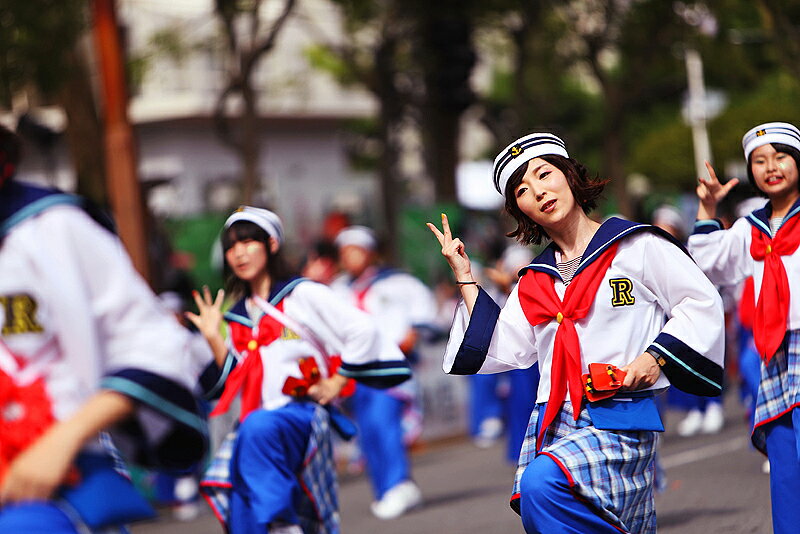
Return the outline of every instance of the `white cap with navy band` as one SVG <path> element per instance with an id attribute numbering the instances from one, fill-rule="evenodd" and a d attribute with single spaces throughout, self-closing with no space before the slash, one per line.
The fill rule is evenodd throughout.
<path id="1" fill-rule="evenodd" d="M 533 133 L 518 139 L 509 145 L 495 157 L 492 174 L 494 184 L 499 193 L 504 196 L 507 183 L 512 174 L 523 165 L 533 159 L 546 155 L 558 155 L 569 158 L 565 143 L 558 137 L 549 133 Z"/>
<path id="2" fill-rule="evenodd" d="M 748 160 L 752 151 L 759 147 L 767 144 L 776 143 L 788 145 L 800 151 L 800 130 L 792 124 L 781 122 L 771 122 L 759 125 L 751 129 L 743 136 L 742 143 L 745 159 Z"/>
<path id="3" fill-rule="evenodd" d="M 280 218 L 273 212 L 262 208 L 258 208 L 250 206 L 240 206 L 235 212 L 228 217 L 224 224 L 224 229 L 226 229 L 236 222 L 241 221 L 246 221 L 254 223 L 262 229 L 271 237 L 275 238 L 279 245 L 283 244 L 284 237 L 283 226 Z"/>

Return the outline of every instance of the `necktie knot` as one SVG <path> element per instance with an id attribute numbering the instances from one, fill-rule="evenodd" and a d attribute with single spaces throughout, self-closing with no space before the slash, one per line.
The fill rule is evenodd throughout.
<path id="1" fill-rule="evenodd" d="M 772 247 L 771 245 L 767 245 L 766 248 L 766 254 L 770 254 L 772 251 Z"/>
<path id="2" fill-rule="evenodd" d="M 248 351 L 255 351 L 258 347 L 258 342 L 254 339 L 253 339 L 248 342 L 247 347 Z"/>

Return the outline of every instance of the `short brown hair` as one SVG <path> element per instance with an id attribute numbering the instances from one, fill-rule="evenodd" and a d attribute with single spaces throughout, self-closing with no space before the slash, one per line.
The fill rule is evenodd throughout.
<path id="1" fill-rule="evenodd" d="M 565 176 L 575 200 L 588 215 L 597 205 L 597 201 L 609 180 L 602 180 L 597 177 L 590 177 L 587 169 L 576 160 L 558 155 L 551 154 L 542 156 L 540 158 L 558 168 Z M 505 196 L 505 211 L 514 218 L 518 226 L 514 231 L 507 233 L 508 237 L 516 238 L 522 244 L 540 244 L 543 238 L 549 238 L 544 229 L 532 220 L 520 210 L 514 192 L 521 182 L 531 162 L 527 162 L 514 172 L 510 177 L 506 185 Z"/>

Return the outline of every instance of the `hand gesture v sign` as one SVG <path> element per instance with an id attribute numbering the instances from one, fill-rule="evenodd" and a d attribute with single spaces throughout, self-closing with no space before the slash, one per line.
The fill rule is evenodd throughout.
<path id="1" fill-rule="evenodd" d="M 466 253 L 464 243 L 458 238 L 453 238 L 448 219 L 446 215 L 442 212 L 442 232 L 433 223 L 427 223 L 428 227 L 436 237 L 442 247 L 441 252 L 445 257 L 453 272 L 457 282 L 470 282 L 467 284 L 459 284 L 461 291 L 469 312 L 471 313 L 478 295 L 478 290 L 471 272 L 471 264 L 468 256 Z"/>
<path id="2" fill-rule="evenodd" d="M 716 209 L 717 205 L 729 192 L 734 187 L 740 182 L 736 177 L 723 184 L 720 183 L 712 166 L 706 160 L 705 165 L 709 173 L 709 178 L 699 177 L 696 191 L 699 201 L 697 220 L 712 219 L 716 217 Z"/>

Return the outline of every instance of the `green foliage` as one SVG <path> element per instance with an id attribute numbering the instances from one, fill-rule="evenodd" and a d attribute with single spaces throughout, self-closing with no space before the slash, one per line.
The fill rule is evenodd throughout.
<path id="1" fill-rule="evenodd" d="M 359 83 L 359 79 L 352 66 L 347 63 L 343 58 L 328 46 L 322 45 L 313 45 L 306 48 L 304 53 L 306 58 L 313 67 L 332 76 L 337 82 L 346 87 L 354 85 Z"/>
<path id="2" fill-rule="evenodd" d="M 86 3 L 81 0 L 3 0 L 0 10 L 0 104 L 9 108 L 12 95 L 26 85 L 34 85 L 45 98 L 50 97 L 60 89 L 67 75 L 66 54 L 75 44 L 78 38 L 87 26 Z"/>

